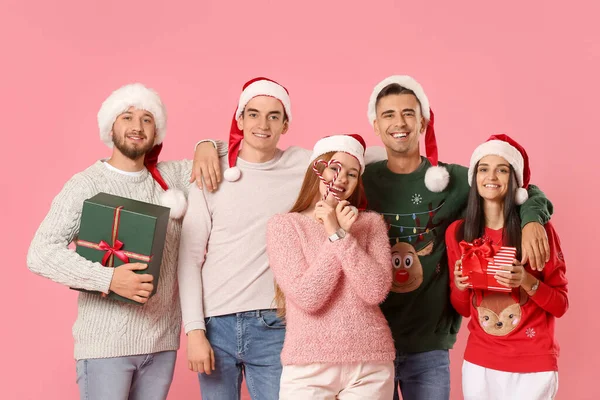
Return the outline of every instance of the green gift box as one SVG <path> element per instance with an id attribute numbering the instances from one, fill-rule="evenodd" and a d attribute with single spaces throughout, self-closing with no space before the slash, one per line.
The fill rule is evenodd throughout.
<path id="1" fill-rule="evenodd" d="M 154 288 L 150 296 L 154 295 L 157 289 L 163 250 L 165 242 L 170 209 L 160 206 L 104 193 L 100 193 L 84 202 L 81 219 L 79 235 L 76 241 L 76 252 L 88 260 L 95 262 L 99 262 L 108 268 L 113 267 L 117 268 L 122 265 L 129 262 L 133 263 L 138 262 L 148 264 L 147 269 L 134 271 L 138 274 L 152 274 Z M 134 304 L 141 304 L 111 292 L 106 297 Z M 83 289 L 75 289 L 80 291 L 91 292 Z"/>

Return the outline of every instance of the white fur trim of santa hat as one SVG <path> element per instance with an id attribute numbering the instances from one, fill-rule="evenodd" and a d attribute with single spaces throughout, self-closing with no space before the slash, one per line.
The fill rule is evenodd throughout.
<path id="1" fill-rule="evenodd" d="M 112 93 L 103 103 L 97 115 L 100 138 L 106 145 L 112 148 L 113 144 L 111 133 L 114 123 L 117 117 L 131 107 L 149 112 L 153 115 L 156 127 L 155 138 L 155 145 L 162 143 L 166 134 L 166 127 L 167 117 L 166 110 L 157 92 L 147 87 L 140 83 L 134 83 L 123 86 Z"/>
<path id="2" fill-rule="evenodd" d="M 446 168 L 442 166 L 436 165 L 437 166 L 432 166 L 427 169 L 424 180 L 427 188 L 431 191 L 437 193 L 441 192 L 448 186 L 450 178 L 449 172 Z"/>
<path id="3" fill-rule="evenodd" d="M 397 84 L 414 92 L 421 105 L 421 111 L 424 118 L 428 121 L 430 120 L 430 103 L 421 85 L 413 78 L 407 75 L 395 75 L 386 78 L 376 85 L 371 94 L 368 106 L 368 114 L 369 123 L 373 125 L 376 118 L 376 105 L 377 97 L 384 88 L 391 84 Z"/>
<path id="4" fill-rule="evenodd" d="M 184 194 L 181 190 L 175 189 L 169 189 L 160 194 L 159 198 L 159 202 L 162 206 L 170 208 L 170 212 L 169 217 L 173 219 L 178 219 L 184 216 L 184 215 L 187 210 L 187 202 L 186 198 Z"/>
<path id="5" fill-rule="evenodd" d="M 349 154 L 357 159 L 359 162 L 361 169 L 360 173 L 362 174 L 365 169 L 365 164 L 364 157 L 365 149 L 364 140 L 362 144 L 355 136 L 351 135 L 339 134 L 341 135 L 335 135 L 323 138 L 316 142 L 311 157 L 311 161 L 313 162 L 320 156 L 326 153 L 333 152 L 343 152 Z"/>
<path id="6" fill-rule="evenodd" d="M 291 105 L 290 97 L 284 87 L 274 82 L 267 80 L 258 80 L 247 86 L 243 91 L 240 97 L 237 109 L 235 115 L 236 119 L 240 118 L 248 102 L 255 97 L 260 96 L 269 96 L 278 99 L 282 103 L 289 122 L 292 120 Z"/>
<path id="7" fill-rule="evenodd" d="M 234 182 L 240 179 L 241 175 L 241 171 L 239 167 L 235 166 L 226 169 L 223 174 L 225 180 L 229 182 Z"/>

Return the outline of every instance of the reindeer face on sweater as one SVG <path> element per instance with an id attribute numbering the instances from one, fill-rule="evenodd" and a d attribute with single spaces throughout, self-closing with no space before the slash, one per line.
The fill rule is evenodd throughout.
<path id="1" fill-rule="evenodd" d="M 484 292 L 481 304 L 477 307 L 479 323 L 483 330 L 487 333 L 494 336 L 505 336 L 514 330 L 520 324 L 522 313 L 521 304 L 515 302 L 510 293 Z"/>
<path id="2" fill-rule="evenodd" d="M 426 246 L 421 250 L 417 252 L 411 244 L 403 242 L 398 242 L 391 248 L 392 254 L 393 278 L 391 292 L 404 293 L 416 290 L 423 283 L 423 269 L 419 259 L 419 256 L 431 253 L 433 246 L 433 242 Z"/>

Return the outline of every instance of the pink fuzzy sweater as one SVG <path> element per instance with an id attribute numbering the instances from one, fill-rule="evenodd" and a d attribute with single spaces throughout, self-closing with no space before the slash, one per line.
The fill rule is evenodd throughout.
<path id="1" fill-rule="evenodd" d="M 390 290 L 392 279 L 392 269 L 389 243 L 385 224 L 377 213 L 362 212 L 346 237 L 335 242 L 330 242 L 322 224 L 307 216 L 297 213 L 279 214 L 270 219 L 267 230 L 267 249 L 271 268 L 278 284 L 286 296 L 286 313 L 287 329 L 281 358 L 284 365 L 323 363 L 378 362 L 395 360 L 395 350 L 390 330 L 379 306 Z"/>

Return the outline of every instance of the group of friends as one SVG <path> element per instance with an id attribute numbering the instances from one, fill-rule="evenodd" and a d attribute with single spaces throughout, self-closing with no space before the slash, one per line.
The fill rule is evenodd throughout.
<path id="1" fill-rule="evenodd" d="M 338 134 L 318 139 L 312 151 L 299 147 L 277 148 L 281 135 L 287 134 L 293 120 L 289 90 L 271 79 L 255 78 L 244 85 L 232 119 L 228 143 L 207 138 L 197 143 L 193 160 L 157 162 L 166 135 L 167 115 L 158 93 L 136 82 L 117 89 L 103 103 L 98 114 L 99 138 L 113 150 L 111 156 L 74 175 L 57 195 L 30 246 L 26 261 L 31 271 L 69 287 L 119 295 L 143 304 L 139 307 L 87 292 L 78 293 L 78 315 L 73 328 L 77 381 L 81 399 L 166 399 L 173 377 L 182 324 L 187 338 L 187 366 L 198 375 L 202 399 L 240 399 L 243 377 L 252 399 L 385 399 L 446 400 L 450 398 L 450 350 L 455 343 L 462 317 L 468 317 L 469 335 L 462 368 L 462 387 L 464 399 L 553 399 L 558 389 L 558 344 L 554 337 L 554 321 L 568 310 L 566 269 L 559 239 L 550 221 L 553 205 L 538 188 L 531 184 L 528 156 L 524 148 L 506 134 L 492 135 L 475 149 L 467 167 L 439 162 L 434 127 L 434 114 L 424 88 L 409 75 L 388 76 L 374 87 L 368 102 L 367 116 L 383 147 L 368 147 L 358 134 Z M 84 200 L 103 192 L 171 208 L 156 295 L 152 275 L 144 273 L 145 264 L 132 262 L 113 269 L 83 258 L 67 246 L 77 239 Z M 517 257 L 492 275 L 500 291 L 475 288 L 462 267 L 464 250 L 474 243 L 491 248 L 515 247 Z M 421 155 L 420 138 L 424 136 L 426 157 Z"/>

